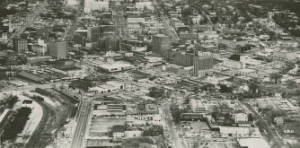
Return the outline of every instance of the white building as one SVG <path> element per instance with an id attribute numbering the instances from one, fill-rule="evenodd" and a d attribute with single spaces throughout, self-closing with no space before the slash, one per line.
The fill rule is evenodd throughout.
<path id="1" fill-rule="evenodd" d="M 258 60 L 254 59 L 248 56 L 242 56 L 241 55 L 240 60 L 243 64 L 243 68 L 247 68 L 245 67 L 249 65 L 250 66 L 256 66 L 261 65 L 265 62 Z"/>
<path id="2" fill-rule="evenodd" d="M 246 137 L 261 137 L 261 135 L 258 128 L 254 127 L 234 127 L 220 126 L 220 131 L 221 137 L 235 137 L 239 138 Z"/>
<path id="3" fill-rule="evenodd" d="M 238 61 L 231 60 L 227 59 L 224 59 L 223 63 L 220 64 L 223 65 L 225 67 L 232 69 L 241 69 L 243 67 L 242 62 Z"/>
<path id="4" fill-rule="evenodd" d="M 84 11 L 85 13 L 89 13 L 94 10 L 106 11 L 109 10 L 109 0 L 85 0 L 84 3 Z"/>
<path id="5" fill-rule="evenodd" d="M 235 113 L 234 115 L 233 113 L 233 118 L 235 122 L 235 123 L 246 122 L 248 121 L 248 115 L 245 113 Z"/>
<path id="6" fill-rule="evenodd" d="M 238 139 L 238 143 L 239 147 L 244 148 L 271 148 L 269 144 L 267 143 L 265 139 L 261 138 L 241 138 L 243 139 Z"/>
<path id="7" fill-rule="evenodd" d="M 206 108 L 204 104 L 203 104 L 201 100 L 191 99 L 190 102 L 191 109 L 193 112 L 204 113 L 205 113 L 207 109 Z"/>
<path id="8" fill-rule="evenodd" d="M 126 120 L 127 124 L 132 126 L 137 125 L 148 125 L 146 124 L 161 125 L 162 123 L 162 119 L 161 115 L 157 114 L 137 114 L 133 115 L 128 115 L 126 116 Z"/>
<path id="9" fill-rule="evenodd" d="M 100 69 L 107 72 L 116 72 L 123 71 L 131 69 L 135 68 L 134 67 L 133 65 L 127 62 L 123 61 L 119 61 L 109 60 L 105 61 L 102 57 L 102 60 L 101 57 L 97 57 L 95 58 L 87 59 L 87 63 L 90 65 Z"/>
<path id="10" fill-rule="evenodd" d="M 121 91 L 119 90 L 124 90 L 125 88 L 125 84 L 121 82 L 113 81 L 109 81 L 104 84 L 97 86 L 89 88 L 88 92 L 89 91 L 90 92 L 94 92 L 96 94 L 100 94 L 98 93 L 103 94 L 112 92 Z"/>
<path id="11" fill-rule="evenodd" d="M 151 1 L 145 0 L 147 1 L 144 0 L 142 1 L 140 1 L 135 3 L 135 7 L 140 10 L 144 10 L 145 8 L 150 10 L 154 10 L 154 8 Z"/>
<path id="12" fill-rule="evenodd" d="M 7 43 L 8 41 L 8 34 L 6 32 L 2 32 L 1 34 L 0 32 L 0 42 Z"/>
<path id="13" fill-rule="evenodd" d="M 139 125 L 137 126 L 150 124 L 157 125 L 161 125 L 162 123 L 162 118 L 159 112 L 159 110 L 156 104 L 145 104 L 139 107 L 135 106 L 130 107 L 128 106 L 127 105 L 126 112 L 126 124 L 130 126 L 134 126 Z"/>
<path id="14" fill-rule="evenodd" d="M 129 17 L 131 18 L 127 18 L 127 25 L 129 32 L 140 32 L 142 31 L 142 27 L 141 25 L 146 23 L 145 18 L 137 17 Z"/>
<path id="15" fill-rule="evenodd" d="M 135 131 L 125 131 L 125 137 L 127 138 L 131 138 L 138 137 L 142 136 L 142 131 L 137 130 Z"/>

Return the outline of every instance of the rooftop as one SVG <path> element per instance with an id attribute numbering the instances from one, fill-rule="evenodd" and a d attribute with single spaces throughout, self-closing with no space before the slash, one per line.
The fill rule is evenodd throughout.
<path id="1" fill-rule="evenodd" d="M 254 148 L 271 148 L 267 142 L 262 138 L 244 138 L 242 139 L 238 139 L 238 142 L 241 147 Z"/>

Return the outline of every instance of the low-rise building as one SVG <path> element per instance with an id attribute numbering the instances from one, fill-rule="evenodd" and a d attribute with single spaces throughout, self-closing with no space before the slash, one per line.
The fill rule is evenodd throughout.
<path id="1" fill-rule="evenodd" d="M 191 110 L 196 113 L 205 113 L 207 110 L 205 106 L 202 102 L 201 100 L 191 99 L 190 98 L 190 102 Z"/>
<path id="2" fill-rule="evenodd" d="M 239 148 L 271 148 L 269 144 L 267 143 L 265 139 L 261 138 L 240 138 L 242 139 L 238 139 L 238 144 Z"/>
<path id="3" fill-rule="evenodd" d="M 254 127 L 233 127 L 221 126 L 219 127 L 220 131 L 221 137 L 235 137 L 239 138 L 248 137 L 261 137 L 261 135 L 258 128 Z"/>
<path id="4" fill-rule="evenodd" d="M 151 124 L 157 125 L 160 125 L 162 120 L 158 108 L 156 104 L 140 104 L 140 105 L 129 107 L 127 109 L 126 114 L 126 123 L 130 126 L 134 126 L 139 125 L 137 126 Z"/>
<path id="5" fill-rule="evenodd" d="M 246 113 L 240 112 L 238 113 L 233 113 L 233 115 L 232 115 L 234 119 L 235 123 L 246 122 L 248 121 L 248 115 Z"/>
<path id="6" fill-rule="evenodd" d="M 96 94 L 103 94 L 107 93 L 114 92 L 122 90 L 126 89 L 125 88 L 125 84 L 121 82 L 115 81 L 109 81 L 104 84 L 99 85 L 94 87 L 89 88 L 88 91 L 88 92 L 92 92 Z"/>
<path id="7" fill-rule="evenodd" d="M 133 69 L 134 67 L 133 65 L 125 61 L 118 61 L 110 60 L 106 60 L 99 58 L 90 58 L 92 59 L 88 59 L 88 64 L 95 67 L 96 68 L 103 71 L 111 73 L 116 72 L 124 71 L 126 70 Z"/>
<path id="8" fill-rule="evenodd" d="M 277 125 L 283 125 L 284 123 L 284 118 L 280 116 L 274 118 L 274 123 Z"/>

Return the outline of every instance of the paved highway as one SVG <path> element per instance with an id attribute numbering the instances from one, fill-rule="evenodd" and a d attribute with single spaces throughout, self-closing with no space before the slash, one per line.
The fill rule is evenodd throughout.
<path id="1" fill-rule="evenodd" d="M 274 145 L 274 148 L 281 147 L 279 148 L 284 148 L 286 147 L 283 141 L 276 131 L 276 129 L 274 127 L 270 126 L 268 122 L 256 111 L 252 108 L 252 106 L 247 103 L 243 102 L 240 103 L 242 103 L 257 117 L 264 126 L 263 127 L 266 132 L 268 139 L 269 137 L 271 141 Z"/>
<path id="2" fill-rule="evenodd" d="M 83 148 L 84 146 L 85 134 L 87 129 L 88 121 L 91 111 L 91 101 L 89 100 L 82 100 L 81 104 L 80 102 L 80 107 L 77 118 L 77 124 L 73 138 L 71 148 Z"/>
<path id="3" fill-rule="evenodd" d="M 161 105 L 161 109 L 163 116 L 164 119 L 168 130 L 169 136 L 169 140 L 171 143 L 172 148 L 189 148 L 184 140 L 185 139 L 180 138 L 177 131 L 177 128 L 174 122 L 173 122 L 171 113 L 170 108 L 170 104 L 168 103 L 166 103 Z"/>

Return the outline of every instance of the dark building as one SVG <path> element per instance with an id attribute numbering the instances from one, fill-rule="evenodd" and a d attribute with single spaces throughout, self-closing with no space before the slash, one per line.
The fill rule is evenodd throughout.
<path id="1" fill-rule="evenodd" d="M 210 55 L 194 55 L 193 60 L 194 71 L 193 75 L 195 76 L 204 75 L 206 74 L 208 70 L 212 69 L 214 61 L 213 62 L 213 57 Z"/>
<path id="2" fill-rule="evenodd" d="M 100 25 L 102 26 L 89 27 L 88 29 L 87 36 L 87 40 L 91 42 L 96 42 L 101 38 L 103 37 L 105 32 L 114 32 L 114 28 L 115 29 L 113 25 Z"/>
<path id="3" fill-rule="evenodd" d="M 191 53 L 181 52 L 176 52 L 174 56 L 174 64 L 182 66 L 192 66 L 193 64 L 193 56 L 195 56 Z"/>
<path id="4" fill-rule="evenodd" d="M 162 55 L 164 58 L 164 55 L 168 54 L 168 49 L 170 49 L 171 43 L 170 38 L 167 36 L 163 34 L 158 34 L 154 36 L 153 35 L 152 42 L 152 51 L 155 53 Z"/>
<path id="5" fill-rule="evenodd" d="M 18 52 L 19 53 L 24 53 L 28 51 L 28 43 L 26 39 L 18 38 L 14 38 L 13 41 L 13 46 L 14 50 Z"/>

